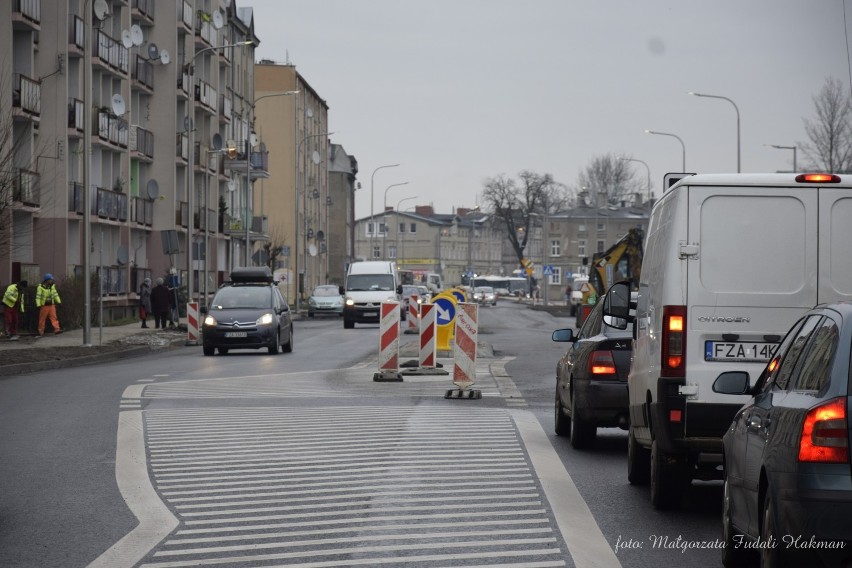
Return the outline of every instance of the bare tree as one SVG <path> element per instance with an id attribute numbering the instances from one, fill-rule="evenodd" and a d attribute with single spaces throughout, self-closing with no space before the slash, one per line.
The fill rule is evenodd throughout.
<path id="1" fill-rule="evenodd" d="M 519 181 L 509 178 L 504 174 L 485 180 L 482 195 L 483 208 L 494 215 L 505 228 L 506 233 L 520 264 L 524 257 L 524 253 L 529 237 L 532 217 L 537 214 L 555 211 L 564 206 L 567 200 L 565 187 L 554 180 L 551 174 L 540 174 L 525 170 L 518 173 Z"/>
<path id="2" fill-rule="evenodd" d="M 805 131 L 808 137 L 809 142 L 798 142 L 808 160 L 810 169 L 832 173 L 852 172 L 852 102 L 841 81 L 829 76 L 819 93 L 813 97 L 816 114 L 815 119 L 804 119 Z"/>
<path id="3" fill-rule="evenodd" d="M 592 198 L 586 203 L 596 207 L 604 207 L 611 204 L 616 204 L 630 194 L 636 193 L 641 185 L 637 180 L 636 174 L 627 161 L 619 159 L 615 154 L 606 154 L 594 158 L 578 176 L 577 186 L 574 191 L 579 196 L 585 193 Z"/>

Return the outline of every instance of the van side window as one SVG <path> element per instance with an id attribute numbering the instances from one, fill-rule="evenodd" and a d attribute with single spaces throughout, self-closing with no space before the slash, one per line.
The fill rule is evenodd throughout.
<path id="1" fill-rule="evenodd" d="M 792 340 L 786 353 L 782 355 L 782 358 L 774 376 L 773 381 L 777 387 L 783 390 L 787 389 L 797 363 L 812 332 L 816 329 L 823 316 L 810 316 L 795 335 Z"/>
<path id="2" fill-rule="evenodd" d="M 794 390 L 821 391 L 828 382 L 833 358 L 838 342 L 839 330 L 834 321 L 829 318 L 825 319 L 812 335 L 804 353 L 794 373 Z"/>

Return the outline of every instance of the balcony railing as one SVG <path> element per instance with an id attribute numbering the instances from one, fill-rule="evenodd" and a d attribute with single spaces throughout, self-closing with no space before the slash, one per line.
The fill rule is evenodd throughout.
<path id="1" fill-rule="evenodd" d="M 194 12 L 192 4 L 186 0 L 182 1 L 182 8 L 183 9 L 179 8 L 179 25 L 181 24 L 188 30 L 192 29 L 192 25 Z"/>
<path id="2" fill-rule="evenodd" d="M 154 155 L 154 133 L 138 126 L 136 127 L 131 127 L 130 144 L 130 150 L 135 151 L 149 158 L 153 159 Z"/>
<path id="3" fill-rule="evenodd" d="M 220 112 L 220 116 L 229 121 L 230 121 L 232 117 L 233 105 L 233 101 L 225 95 L 221 95 L 221 99 Z M 224 51 L 229 51 L 227 50 L 221 50 Z"/>
<path id="4" fill-rule="evenodd" d="M 29 207 L 40 207 L 40 200 L 39 173 L 32 171 L 20 168 L 17 172 L 15 179 L 13 193 L 13 200 Z"/>
<path id="5" fill-rule="evenodd" d="M 76 130 L 80 132 L 84 131 L 84 110 L 83 101 L 71 97 L 68 104 L 68 127 Z"/>
<path id="6" fill-rule="evenodd" d="M 149 200 L 138 197 L 132 198 L 131 220 L 139 224 L 150 226 L 153 226 L 154 214 L 153 210 L 154 206 L 154 201 Z"/>
<path id="7" fill-rule="evenodd" d="M 40 15 L 41 11 L 40 0 L 14 0 L 12 12 L 19 14 L 35 24 L 39 24 L 41 19 Z"/>
<path id="8" fill-rule="evenodd" d="M 82 214 L 84 210 L 84 200 L 83 185 L 78 182 L 69 182 L 69 199 L 68 208 L 69 212 L 74 212 L 78 214 Z"/>
<path id="9" fill-rule="evenodd" d="M 178 226 L 184 227 L 188 227 L 189 220 L 188 211 L 188 202 L 180 202 L 179 209 L 176 213 L 176 219 L 175 221 Z"/>
<path id="10" fill-rule="evenodd" d="M 92 209 L 91 213 L 96 214 L 102 218 L 121 221 L 126 221 L 128 217 L 129 200 L 126 194 L 113 191 L 98 187 L 96 200 L 92 205 Z"/>
<path id="11" fill-rule="evenodd" d="M 213 86 L 203 81 L 199 80 L 197 85 L 195 85 L 195 99 L 215 114 L 218 109 L 217 105 L 218 101 L 218 92 Z"/>
<path id="12" fill-rule="evenodd" d="M 134 60 L 132 76 L 137 81 L 149 89 L 153 90 L 154 86 L 154 65 L 147 59 L 137 54 Z"/>
<path id="13" fill-rule="evenodd" d="M 41 101 L 41 83 L 22 74 L 15 74 L 14 78 L 13 97 L 13 107 L 18 108 L 28 114 L 36 116 L 40 115 Z"/>
<path id="14" fill-rule="evenodd" d="M 75 46 L 79 52 L 83 51 L 85 44 L 85 24 L 83 19 L 78 16 L 73 15 L 70 24 L 71 28 L 69 31 L 69 36 L 71 44 Z"/>
<path id="15" fill-rule="evenodd" d="M 183 159 L 185 162 L 188 158 L 188 146 L 189 144 L 188 135 L 184 133 L 178 133 L 176 141 L 176 156 Z"/>
<path id="16" fill-rule="evenodd" d="M 132 5 L 133 10 L 137 12 L 142 16 L 147 18 L 152 21 L 154 21 L 155 11 L 155 0 L 133 0 Z"/>
<path id="17" fill-rule="evenodd" d="M 127 73 L 129 69 L 129 49 L 125 47 L 121 42 L 109 36 L 101 30 L 97 30 L 95 38 L 94 51 L 95 56 L 110 67 L 122 73 Z"/>
<path id="18" fill-rule="evenodd" d="M 127 147 L 129 135 L 128 130 L 124 121 L 105 110 L 99 108 L 96 118 L 98 133 L 100 139 L 122 147 Z"/>

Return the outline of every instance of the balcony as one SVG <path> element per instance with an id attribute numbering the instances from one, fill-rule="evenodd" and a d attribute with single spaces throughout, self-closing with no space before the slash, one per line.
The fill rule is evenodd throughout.
<path id="1" fill-rule="evenodd" d="M 154 218 L 154 202 L 150 200 L 137 197 L 133 197 L 131 204 L 131 220 L 141 225 L 152 226 Z"/>
<path id="2" fill-rule="evenodd" d="M 102 188 L 98 188 L 96 198 L 92 205 L 92 209 L 91 213 L 98 215 L 98 217 L 123 222 L 128 219 L 129 200 L 127 195 L 116 191 L 109 190 Z"/>
<path id="3" fill-rule="evenodd" d="M 40 31 L 41 11 L 41 4 L 40 0 L 14 0 L 12 8 L 12 21 L 14 30 L 19 30 Z"/>
<path id="4" fill-rule="evenodd" d="M 221 95 L 220 100 L 221 102 L 219 108 L 220 112 L 219 115 L 219 119 L 220 123 L 230 123 L 232 118 L 233 108 L 233 101 L 225 95 Z M 227 49 L 222 51 L 228 51 Z"/>
<path id="5" fill-rule="evenodd" d="M 101 142 L 105 142 L 121 148 L 127 148 L 129 135 L 128 130 L 124 121 L 105 109 L 98 109 L 96 114 L 95 121 L 97 126 L 98 138 Z"/>
<path id="6" fill-rule="evenodd" d="M 83 185 L 78 182 L 69 182 L 69 194 L 68 211 L 82 215 L 84 208 L 83 200 L 84 202 Z"/>
<path id="7" fill-rule="evenodd" d="M 93 53 L 93 65 L 102 69 L 115 73 L 119 78 L 123 78 L 129 71 L 129 50 L 118 40 L 109 36 L 101 30 L 97 30 L 94 38 Z"/>
<path id="8" fill-rule="evenodd" d="M 185 100 L 189 98 L 189 93 L 190 89 L 189 82 L 190 81 L 189 74 L 184 70 L 177 78 L 177 95 L 179 100 Z"/>
<path id="9" fill-rule="evenodd" d="M 85 44 L 85 29 L 84 20 L 78 16 L 75 15 L 71 17 L 69 33 L 69 56 L 79 58 L 83 57 L 83 53 Z"/>
<path id="10" fill-rule="evenodd" d="M 26 207 L 40 207 L 40 197 L 39 174 L 36 172 L 19 168 L 16 173 L 14 180 L 13 193 L 13 201 L 21 204 Z"/>
<path id="11" fill-rule="evenodd" d="M 136 153 L 137 157 L 149 162 L 154 160 L 154 136 L 153 132 L 147 130 L 137 126 L 136 127 L 130 126 L 129 147 L 131 151 Z"/>
<path id="12" fill-rule="evenodd" d="M 205 12 L 199 10 L 197 14 L 195 30 L 196 45 L 202 48 L 212 46 L 217 44 L 216 39 L 218 32 L 212 25 L 212 16 Z"/>
<path id="13" fill-rule="evenodd" d="M 84 126 L 84 112 L 83 101 L 71 97 L 68 104 L 68 136 L 74 138 L 78 138 L 82 137 Z"/>
<path id="14" fill-rule="evenodd" d="M 13 113 L 15 117 L 39 123 L 41 112 L 41 83 L 22 74 L 14 74 L 13 99 Z"/>
<path id="15" fill-rule="evenodd" d="M 132 70 L 132 75 L 134 82 L 134 87 L 138 87 L 149 93 L 153 93 L 154 87 L 154 65 L 147 59 L 137 54 L 134 58 Z"/>
<path id="16" fill-rule="evenodd" d="M 268 169 L 269 163 L 269 152 L 265 150 L 265 146 L 261 144 L 261 150 L 251 152 L 250 163 L 250 173 L 252 179 L 266 179 L 270 177 Z M 224 164 L 225 170 L 238 173 L 245 174 L 247 167 L 244 153 L 234 159 L 224 158 Z"/>
<path id="17" fill-rule="evenodd" d="M 177 18 L 178 27 L 182 27 L 186 32 L 190 32 L 192 29 L 193 15 L 194 13 L 192 4 L 188 0 L 183 0 L 182 5 L 178 10 L 178 20 Z"/>
<path id="18" fill-rule="evenodd" d="M 179 162 L 186 164 L 188 157 L 188 153 L 189 141 L 187 133 L 178 133 L 176 141 L 176 157 Z"/>
<path id="19" fill-rule="evenodd" d="M 153 25 L 155 21 L 155 0 L 132 0 L 132 19 L 142 19 Z"/>
<path id="20" fill-rule="evenodd" d="M 212 115 L 216 115 L 218 112 L 218 92 L 213 86 L 203 81 L 199 80 L 195 87 L 195 100 L 201 104 L 201 108 Z"/>

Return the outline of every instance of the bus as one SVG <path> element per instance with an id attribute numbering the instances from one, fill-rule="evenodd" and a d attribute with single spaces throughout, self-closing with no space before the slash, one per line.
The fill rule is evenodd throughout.
<path id="1" fill-rule="evenodd" d="M 493 288 L 498 296 L 517 296 L 519 290 L 526 296 L 527 282 L 525 278 L 489 275 L 490 276 L 475 276 L 473 279 L 473 287 L 482 286 L 489 286 Z"/>

